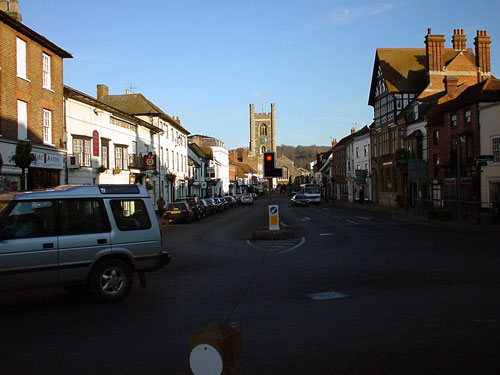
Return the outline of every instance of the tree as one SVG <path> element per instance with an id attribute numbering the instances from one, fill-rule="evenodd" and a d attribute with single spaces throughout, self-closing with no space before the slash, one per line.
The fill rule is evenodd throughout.
<path id="1" fill-rule="evenodd" d="M 32 152 L 32 146 L 30 141 L 25 141 L 19 140 L 16 146 L 15 153 L 10 159 L 11 162 L 14 162 L 17 167 L 21 169 L 22 173 L 21 174 L 21 190 L 25 190 L 25 169 L 29 167 L 36 158 Z"/>

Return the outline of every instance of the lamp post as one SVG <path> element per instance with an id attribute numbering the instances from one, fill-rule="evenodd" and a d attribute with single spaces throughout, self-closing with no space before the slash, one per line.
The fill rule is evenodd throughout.
<path id="1" fill-rule="evenodd" d="M 461 134 L 458 138 L 457 153 L 457 176 L 456 180 L 457 186 L 457 210 L 458 222 L 461 222 L 461 149 L 462 143 L 464 140 L 464 138 Z"/>

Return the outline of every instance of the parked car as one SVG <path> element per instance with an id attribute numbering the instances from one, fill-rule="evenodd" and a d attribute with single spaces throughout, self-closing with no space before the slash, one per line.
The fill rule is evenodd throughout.
<path id="1" fill-rule="evenodd" d="M 291 198 L 291 202 L 292 206 L 309 206 L 311 202 L 309 198 L 303 194 L 296 194 Z"/>
<path id="2" fill-rule="evenodd" d="M 249 205 L 249 204 L 253 205 L 253 199 L 251 195 L 250 194 L 246 194 L 242 196 L 242 203 L 245 205 Z"/>
<path id="3" fill-rule="evenodd" d="M 217 205 L 215 201 L 211 198 L 203 198 L 202 201 L 206 203 L 210 214 L 214 214 L 218 212 L 219 212 L 218 206 Z"/>
<path id="4" fill-rule="evenodd" d="M 200 199 L 200 203 L 202 207 L 204 214 L 205 217 L 210 215 L 213 213 L 210 210 L 209 204 L 203 199 Z"/>
<path id="5" fill-rule="evenodd" d="M 226 210 L 228 207 L 227 203 L 224 199 L 220 198 L 212 198 L 218 203 L 221 208 L 221 210 Z"/>
<path id="6" fill-rule="evenodd" d="M 165 219 L 169 222 L 184 222 L 191 223 L 194 219 L 194 213 L 190 205 L 186 202 L 174 202 L 168 204 L 164 215 Z"/>
<path id="7" fill-rule="evenodd" d="M 170 262 L 170 255 L 162 250 L 162 236 L 158 220 L 146 188 L 141 185 L 128 184 L 124 185 L 64 186 L 34 191 L 0 194 L 0 289 L 10 290 L 19 288 L 61 286 L 72 292 L 87 287 L 100 301 L 113 302 L 120 300 L 129 294 L 133 285 L 133 273 L 138 271 L 143 287 L 145 283 L 144 272 L 157 270 Z"/>
<path id="8" fill-rule="evenodd" d="M 235 196 L 235 198 L 237 202 L 238 205 L 242 205 L 243 204 L 242 197 L 244 195 L 239 194 Z"/>
<path id="9" fill-rule="evenodd" d="M 237 206 L 237 204 L 235 200 L 230 196 L 227 196 L 223 198 L 227 203 L 228 207 L 233 208 Z"/>
<path id="10" fill-rule="evenodd" d="M 178 198 L 177 197 L 176 202 L 184 202 L 188 203 L 191 208 L 193 212 L 194 217 L 197 221 L 205 217 L 205 213 L 200 201 L 201 200 L 197 197 L 184 197 L 182 198 Z"/>

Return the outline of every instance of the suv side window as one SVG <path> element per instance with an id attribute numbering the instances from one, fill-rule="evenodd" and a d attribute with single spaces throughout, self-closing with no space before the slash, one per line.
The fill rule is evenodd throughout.
<path id="1" fill-rule="evenodd" d="M 48 236 L 52 236 L 55 234 L 54 215 L 54 205 L 52 201 L 18 201 L 10 212 L 5 218 L 2 224 L 0 224 L 0 229 L 8 229 L 9 237 L 14 238 L 22 238 Z"/>
<path id="2" fill-rule="evenodd" d="M 110 203 L 113 215 L 119 230 L 123 231 L 142 230 L 150 229 L 152 225 L 148 215 L 146 206 L 142 200 L 136 199 L 138 200 L 111 200 Z"/>
<path id="3" fill-rule="evenodd" d="M 60 201 L 61 235 L 74 235 L 110 232 L 110 227 L 109 222 L 107 218 L 102 200 L 96 199 L 69 199 Z"/>

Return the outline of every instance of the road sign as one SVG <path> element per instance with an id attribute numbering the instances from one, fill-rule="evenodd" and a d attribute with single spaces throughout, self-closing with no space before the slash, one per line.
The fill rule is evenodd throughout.
<path id="1" fill-rule="evenodd" d="M 278 205 L 268 205 L 269 219 L 269 230 L 278 230 L 280 229 L 279 224 L 279 209 Z"/>

